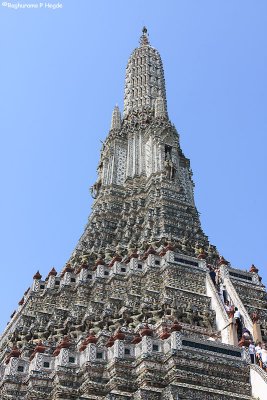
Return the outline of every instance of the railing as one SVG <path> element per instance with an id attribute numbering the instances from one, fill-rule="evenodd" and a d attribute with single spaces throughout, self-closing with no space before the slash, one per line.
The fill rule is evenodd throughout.
<path id="1" fill-rule="evenodd" d="M 245 326 L 251 333 L 252 335 L 253 331 L 253 323 L 249 315 L 240 298 L 231 281 L 229 277 L 225 276 L 224 279 L 224 283 L 226 287 L 226 289 L 232 301 L 236 307 L 237 307 L 241 314 L 243 318 Z"/>
<path id="2" fill-rule="evenodd" d="M 255 364 L 250 364 L 250 368 L 258 373 L 265 382 L 267 385 L 267 375 L 266 371 L 263 370 L 259 365 Z"/>
<path id="3" fill-rule="evenodd" d="M 259 400 L 266 400 L 267 388 L 267 374 L 262 368 L 257 365 L 251 363 L 250 368 L 250 377 L 252 390 L 252 394 L 253 398 L 257 398 Z"/>
<path id="4" fill-rule="evenodd" d="M 221 331 L 222 337 L 223 342 L 230 344 L 229 332 L 229 328 L 225 329 L 229 326 L 229 319 L 220 297 L 215 287 L 209 274 L 210 273 L 207 273 L 206 278 L 206 285 L 207 295 L 211 297 L 211 304 L 212 308 L 216 313 L 216 320 L 217 328 Z"/>

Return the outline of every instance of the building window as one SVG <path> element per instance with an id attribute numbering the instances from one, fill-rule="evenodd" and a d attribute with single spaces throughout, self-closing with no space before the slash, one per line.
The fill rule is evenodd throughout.
<path id="1" fill-rule="evenodd" d="M 126 268 L 122 267 L 121 270 L 121 272 L 126 272 Z"/>
<path id="2" fill-rule="evenodd" d="M 50 363 L 48 362 L 44 362 L 43 365 L 44 368 L 49 368 L 50 367 Z"/>
<path id="3" fill-rule="evenodd" d="M 73 283 L 77 281 L 76 280 L 75 278 L 71 278 L 71 282 Z"/>
<path id="4" fill-rule="evenodd" d="M 96 355 L 96 359 L 103 359 L 103 353 L 101 352 L 97 352 Z"/>
<path id="5" fill-rule="evenodd" d="M 168 145 L 165 145 L 165 160 L 170 160 L 172 159 L 171 155 L 172 157 L 172 147 Z"/>
<path id="6" fill-rule="evenodd" d="M 159 350 L 159 345 L 155 344 L 153 344 L 152 350 L 156 352 L 160 351 Z"/>
<path id="7" fill-rule="evenodd" d="M 104 271 L 104 275 L 107 275 L 105 276 L 109 275 L 109 272 L 108 271 Z"/>
<path id="8" fill-rule="evenodd" d="M 75 357 L 70 356 L 69 359 L 69 363 L 75 363 Z"/>
<path id="9" fill-rule="evenodd" d="M 45 289 L 45 285 L 40 285 L 40 289 Z"/>
<path id="10" fill-rule="evenodd" d="M 155 260 L 155 265 L 160 265 L 160 261 L 159 260 Z"/>
<path id="11" fill-rule="evenodd" d="M 24 372 L 24 366 L 18 366 L 17 369 L 18 372 Z"/>
<path id="12" fill-rule="evenodd" d="M 138 269 L 142 269 L 142 264 L 139 264 L 137 265 Z"/>
<path id="13" fill-rule="evenodd" d="M 92 275 L 90 274 L 88 274 L 87 278 L 90 279 L 92 279 Z"/>
<path id="14" fill-rule="evenodd" d="M 126 355 L 130 355 L 130 349 L 129 348 L 125 348 L 124 353 Z"/>
<path id="15" fill-rule="evenodd" d="M 55 285 L 60 285 L 60 281 L 55 281 Z"/>

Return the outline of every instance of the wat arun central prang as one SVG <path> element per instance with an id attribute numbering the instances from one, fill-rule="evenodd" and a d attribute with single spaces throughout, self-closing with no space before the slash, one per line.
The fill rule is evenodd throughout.
<path id="1" fill-rule="evenodd" d="M 96 182 L 90 187 L 94 202 L 85 230 L 66 265 L 59 272 L 52 268 L 47 277 L 42 277 L 39 271 L 34 275 L 31 287 L 26 290 L 0 339 L 0 398 L 4 400 L 105 400 L 212 400 L 263 399 L 267 392 L 267 373 L 256 363 L 252 363 L 249 348 L 251 342 L 267 342 L 267 305 L 266 292 L 257 268 L 253 264 L 248 272 L 232 267 L 209 241 L 202 229 L 194 200 L 194 187 L 190 162 L 181 149 L 178 134 L 168 115 L 163 65 L 159 52 L 150 45 L 147 29 L 143 28 L 139 45 L 129 57 L 126 72 L 123 114 L 116 105 L 112 114 L 111 128 L 102 146 Z M 239 314 L 234 314 L 237 307 Z"/>
<path id="2" fill-rule="evenodd" d="M 95 200 L 87 228 L 76 249 L 77 254 L 87 253 L 90 248 L 93 257 L 110 261 L 115 256 L 119 257 L 146 250 L 149 245 L 158 249 L 169 241 L 175 241 L 177 246 L 188 255 L 195 255 L 202 247 L 208 250 L 210 256 L 216 256 L 216 251 L 208 243 L 207 237 L 203 234 L 194 201 L 192 174 L 189 161 L 183 154 L 179 144 L 179 135 L 168 117 L 163 65 L 158 51 L 149 45 L 147 34 L 145 30 L 140 40 L 140 47 L 134 50 L 128 62 L 126 70 L 123 119 L 117 106 L 113 112 L 110 132 L 103 145 L 98 170 L 98 179 L 91 189 Z"/>

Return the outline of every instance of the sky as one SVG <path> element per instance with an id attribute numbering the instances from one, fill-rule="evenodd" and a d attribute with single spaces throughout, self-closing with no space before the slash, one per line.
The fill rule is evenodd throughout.
<path id="1" fill-rule="evenodd" d="M 93 202 L 88 189 L 95 181 L 101 145 L 109 130 L 112 111 L 116 103 L 123 108 L 125 69 L 128 58 L 138 43 L 143 25 L 147 25 L 151 44 L 159 50 L 164 65 L 169 116 L 179 132 L 183 152 L 190 158 L 195 186 L 195 199 L 204 231 L 219 251 L 235 268 L 248 269 L 253 262 L 259 269 L 264 283 L 267 283 L 266 227 L 267 125 L 267 61 L 266 48 L 267 26 L 267 0 L 138 0 L 132 1 L 122 0 L 62 0 L 60 9 L 43 8 L 14 9 L 18 2 L 10 0 L 11 6 L 0 5 L 0 124 L 1 142 L 0 173 L 1 177 L 0 238 L 1 270 L 0 291 L 0 331 L 2 331 L 26 289 L 32 284 L 32 276 L 39 269 L 44 278 L 53 266 L 60 271 L 68 259 L 84 229 Z M 20 0 L 21 5 L 39 2 Z"/>

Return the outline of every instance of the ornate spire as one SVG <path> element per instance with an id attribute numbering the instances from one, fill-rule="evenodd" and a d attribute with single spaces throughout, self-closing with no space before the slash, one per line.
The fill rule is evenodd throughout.
<path id="1" fill-rule="evenodd" d="M 164 73 L 161 57 L 157 50 L 149 45 L 147 29 L 144 26 L 142 35 L 140 39 L 140 46 L 134 50 L 129 59 L 126 70 L 124 106 L 124 119 L 132 112 L 141 112 L 144 110 L 149 110 L 154 111 L 156 98 L 161 97 L 167 111 L 166 95 Z"/>
<path id="2" fill-rule="evenodd" d="M 106 265 L 112 265 L 128 252 L 128 248 L 147 250 L 153 242 L 164 244 L 168 238 L 184 247 L 184 251 L 195 256 L 195 251 L 193 246 L 187 248 L 187 242 L 181 243 L 182 238 L 193 237 L 205 251 L 209 241 L 201 229 L 198 213 L 194 203 L 193 183 L 189 160 L 182 153 L 179 142 L 179 137 L 175 128 L 168 119 L 163 66 L 159 53 L 149 44 L 147 31 L 144 27 L 139 47 L 135 49 L 129 59 L 127 67 L 124 106 L 124 117 L 122 121 L 118 105 L 112 112 L 111 130 L 102 146 L 97 179 L 91 190 L 94 199 L 93 210 L 84 233 L 76 249 L 77 251 L 94 254 L 94 264 L 96 257 L 104 260 Z M 166 212 L 166 205 L 173 200 L 171 213 Z"/>
<path id="3" fill-rule="evenodd" d="M 111 130 L 119 130 L 121 127 L 121 114 L 118 106 L 117 104 L 114 108 L 112 115 L 111 126 Z"/>

